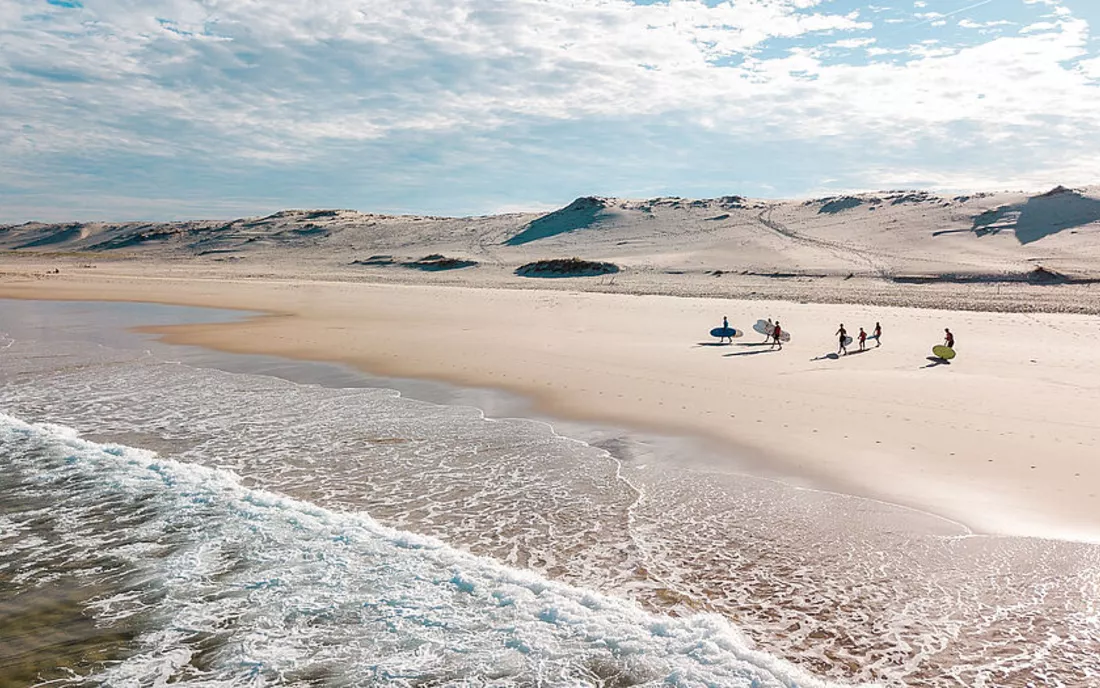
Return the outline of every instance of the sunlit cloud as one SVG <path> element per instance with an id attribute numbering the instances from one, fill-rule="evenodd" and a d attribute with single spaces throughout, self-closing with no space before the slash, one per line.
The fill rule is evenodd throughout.
<path id="1" fill-rule="evenodd" d="M 904 169 L 952 167 L 951 151 L 922 148 L 922 141 L 949 141 L 963 131 L 971 173 L 952 176 L 994 184 L 1023 178 L 1012 147 L 1027 148 L 1033 169 L 1070 173 L 1065 147 L 1100 140 L 1098 57 L 1088 21 L 1057 0 L 1002 0 L 966 3 L 928 0 L 905 9 L 845 0 L 756 0 L 655 2 L 544 0 L 336 0 L 247 2 L 243 0 L 10 0 L 0 5 L 0 139 L 0 219 L 25 219 L 40 202 L 42 213 L 117 212 L 125 216 L 178 213 L 221 214 L 226 208 L 317 205 L 455 212 L 552 205 L 575 193 L 627 194 L 645 190 L 801 194 L 830 178 L 873 188 L 883 184 L 885 166 L 868 164 L 868 145 Z"/>

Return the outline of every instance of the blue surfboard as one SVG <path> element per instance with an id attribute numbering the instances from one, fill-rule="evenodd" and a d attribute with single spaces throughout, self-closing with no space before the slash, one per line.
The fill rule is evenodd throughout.
<path id="1" fill-rule="evenodd" d="M 724 338 L 736 338 L 744 336 L 744 332 L 731 327 L 718 327 L 711 330 L 710 334 L 715 337 Z"/>

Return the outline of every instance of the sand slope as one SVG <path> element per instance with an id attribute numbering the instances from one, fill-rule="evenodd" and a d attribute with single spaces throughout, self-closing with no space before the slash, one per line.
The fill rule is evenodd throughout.
<path id="1" fill-rule="evenodd" d="M 380 215 L 344 210 L 286 210 L 266 217 L 217 222 L 28 224 L 0 227 L 0 250 L 24 253 L 172 257 L 218 262 L 241 261 L 266 265 L 307 262 L 362 274 L 405 272 L 426 256 L 459 259 L 493 277 L 511 276 L 516 267 L 537 259 L 571 257 L 614 262 L 625 270 L 654 277 L 731 275 L 771 277 L 866 277 L 884 280 L 968 282 L 1025 281 L 1052 283 L 1100 278 L 1100 189 L 1067 190 L 1060 187 L 1045 194 L 1000 193 L 943 197 L 925 192 L 882 192 L 800 201 L 761 201 L 733 196 L 700 200 L 665 198 L 642 200 L 584 197 L 552 213 L 459 218 Z"/>

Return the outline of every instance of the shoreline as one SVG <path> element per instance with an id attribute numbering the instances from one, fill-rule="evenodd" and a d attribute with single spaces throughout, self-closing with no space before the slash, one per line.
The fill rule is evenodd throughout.
<path id="1" fill-rule="evenodd" d="M 789 484 L 879 500 L 960 523 L 978 532 L 1100 542 L 1100 505 L 1088 486 L 1099 476 L 1091 461 L 1097 447 L 1100 380 L 1083 334 L 1097 325 L 1079 316 L 934 311 L 878 307 L 616 295 L 554 290 L 513 290 L 308 281 L 254 282 L 131 277 L 113 283 L 87 273 L 31 283 L 0 283 L 0 296 L 19 298 L 125 301 L 216 307 L 268 313 L 232 323 L 145 328 L 170 342 L 224 351 L 343 363 L 385 377 L 434 380 L 520 394 L 538 414 L 702 440 L 724 448 L 729 464 L 709 458 L 706 468 L 781 480 Z M 979 343 L 997 359 L 923 370 L 899 352 L 900 343 L 945 317 L 964 324 L 960 364 Z M 795 339 L 780 356 L 750 346 L 712 347 L 700 341 L 722 309 L 739 328 L 751 323 L 748 313 L 781 313 Z M 803 333 L 858 310 L 860 319 L 882 318 L 886 331 L 883 350 L 848 359 L 808 361 L 806 354 L 823 355 L 826 337 Z M 1019 353 L 1065 344 L 1065 328 L 1081 330 L 1073 364 L 1036 374 L 1034 364 L 1016 362 Z M 1031 345 L 1005 335 L 1025 326 L 1043 333 Z M 1010 403 L 1018 396 L 1035 402 L 1040 417 L 1028 417 Z M 1065 438 L 1054 457 L 1040 454 L 1053 443 L 1043 437 Z M 1065 385 L 1076 385 L 1076 404 L 1065 404 Z M 430 330 L 443 337 L 442 343 L 423 335 Z M 968 422 L 980 408 L 977 426 Z"/>

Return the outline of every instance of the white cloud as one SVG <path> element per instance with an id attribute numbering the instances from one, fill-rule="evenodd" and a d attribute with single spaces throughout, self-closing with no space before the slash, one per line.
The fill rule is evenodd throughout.
<path id="1" fill-rule="evenodd" d="M 958 22 L 959 27 L 973 29 L 981 29 L 1002 26 L 1013 25 L 1014 22 L 1007 20 L 994 20 L 983 22 L 977 22 L 967 19 L 963 19 Z"/>
<path id="2" fill-rule="evenodd" d="M 1024 34 L 1044 32 L 1048 32 L 1059 27 L 1059 24 L 1052 22 L 1038 22 L 1021 28 L 1019 31 L 1020 34 Z"/>
<path id="3" fill-rule="evenodd" d="M 859 48 L 873 45 L 877 39 L 872 37 L 860 38 L 844 39 L 831 43 L 826 47 L 833 47 L 849 49 Z"/>
<path id="4" fill-rule="evenodd" d="M 185 0 L 156 0 L 137 8 L 128 2 L 102 2 L 89 9 L 52 9 L 50 20 L 13 22 L 14 30 L 5 31 L 0 75 L 8 77 L 14 99 L 3 114 L 8 136 L 13 142 L 65 150 L 76 136 L 88 147 L 150 145 L 130 140 L 128 120 L 176 120 L 238 138 L 241 149 L 254 147 L 271 156 L 321 139 L 373 139 L 391 131 L 490 127 L 511 116 L 574 117 L 654 112 L 679 108 L 720 94 L 712 76 L 724 76 L 724 87 L 743 92 L 744 75 L 711 69 L 711 63 L 744 55 L 771 37 L 795 38 L 810 32 L 868 29 L 856 16 L 803 12 L 818 0 L 741 0 L 712 7 L 696 1 L 639 7 L 620 0 L 581 5 L 565 0 L 463 1 L 317 0 L 311 3 L 281 0 L 264 3 L 202 3 Z M 38 123 L 34 133 L 10 131 L 27 122 Z M 22 0 L 25 13 L 38 6 Z"/>
<path id="5" fill-rule="evenodd" d="M 964 125 L 970 137 L 997 142 L 1052 135 L 1054 121 L 1077 132 L 1076 139 L 1100 139 L 1100 66 L 1088 57 L 1089 26 L 1071 15 L 1057 13 L 1010 36 L 978 36 L 982 42 L 964 47 L 931 41 L 882 47 L 873 25 L 854 13 L 837 14 L 819 0 L 732 0 L 713 6 L 691 0 L 641 6 L 621 0 L 336 0 L 244 2 L 221 0 L 89 0 L 83 10 L 45 6 L 38 0 L 6 0 L 0 8 L 0 152 L 10 168 L 0 181 L 11 186 L 35 160 L 48 155 L 92 157 L 123 152 L 170 161 L 200 157 L 290 166 L 347 147 L 421 134 L 460 137 L 532 123 L 631 120 L 688 122 L 732 138 L 817 141 L 834 136 L 857 145 L 873 139 L 904 148 L 914 132 L 936 138 Z M 878 62 L 836 63 L 845 54 L 828 48 L 854 49 Z M 765 47 L 772 38 L 796 42 L 794 48 L 777 57 Z M 922 12 L 922 21 L 937 24 L 952 13 Z M 1008 23 L 961 20 L 963 28 L 985 28 Z M 1030 0 L 1057 8 L 1054 1 Z"/>

